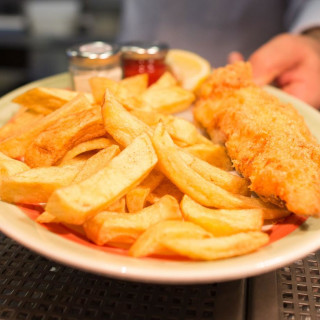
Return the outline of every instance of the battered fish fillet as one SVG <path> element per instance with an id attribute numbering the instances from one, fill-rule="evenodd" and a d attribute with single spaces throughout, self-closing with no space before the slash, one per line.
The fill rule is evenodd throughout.
<path id="1" fill-rule="evenodd" d="M 289 104 L 281 102 L 253 83 L 250 63 L 241 62 L 222 68 L 216 69 L 207 81 L 200 89 L 194 112 L 195 119 L 204 127 L 215 142 L 225 143 L 227 150 L 236 170 L 251 181 L 250 189 L 263 199 L 284 207 L 297 214 L 320 216 L 320 146 L 307 127 L 301 115 Z"/>

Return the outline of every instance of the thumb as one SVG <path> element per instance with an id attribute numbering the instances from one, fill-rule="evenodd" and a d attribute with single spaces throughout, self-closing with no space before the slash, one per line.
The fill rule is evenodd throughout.
<path id="1" fill-rule="evenodd" d="M 240 52 L 234 51 L 232 52 L 228 55 L 228 63 L 230 64 L 240 61 L 244 61 L 244 57 L 243 56 Z"/>
<path id="2" fill-rule="evenodd" d="M 280 75 L 284 73 L 284 72 L 293 68 L 300 62 L 300 54 L 299 50 L 292 50 L 292 42 L 290 36 L 283 35 L 274 38 L 261 47 L 252 54 L 249 58 L 249 63 L 250 61 L 252 66 L 253 72 L 253 76 L 256 84 L 260 85 L 264 85 L 272 82 Z"/>

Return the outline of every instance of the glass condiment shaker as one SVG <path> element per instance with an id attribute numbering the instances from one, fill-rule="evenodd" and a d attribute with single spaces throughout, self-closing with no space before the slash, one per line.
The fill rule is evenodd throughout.
<path id="1" fill-rule="evenodd" d="M 72 77 L 74 89 L 78 91 L 89 92 L 90 90 L 89 79 L 94 76 L 106 77 L 115 80 L 119 80 L 122 78 L 121 59 L 121 51 L 119 46 L 99 41 L 84 44 L 67 49 L 67 55 L 69 59 L 69 70 Z"/>
<path id="2" fill-rule="evenodd" d="M 169 47 L 166 43 L 156 42 L 127 42 L 122 45 L 122 62 L 123 76 L 128 77 L 139 74 L 147 73 L 149 76 L 149 85 L 153 83 L 160 78 L 160 77 L 167 69 L 166 60 L 165 62 L 166 57 Z"/>

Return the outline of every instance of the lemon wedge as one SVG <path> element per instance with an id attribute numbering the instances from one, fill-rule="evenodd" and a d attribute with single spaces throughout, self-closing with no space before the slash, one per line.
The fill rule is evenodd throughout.
<path id="1" fill-rule="evenodd" d="M 211 66 L 209 62 L 205 59 L 197 54 L 189 51 L 177 49 L 171 49 L 168 53 L 166 58 L 166 62 L 169 67 L 171 71 L 176 77 L 183 88 L 191 91 L 195 91 L 202 81 L 206 79 L 211 72 Z"/>

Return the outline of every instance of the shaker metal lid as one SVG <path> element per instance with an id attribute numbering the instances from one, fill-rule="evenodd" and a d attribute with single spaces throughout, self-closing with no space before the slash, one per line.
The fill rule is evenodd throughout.
<path id="1" fill-rule="evenodd" d="M 89 43 L 75 46 L 68 48 L 66 52 L 71 62 L 76 64 L 83 65 L 95 65 L 100 66 L 105 65 L 111 63 L 120 57 L 120 48 L 118 45 L 110 44 L 100 41 L 97 41 Z"/>
<path id="2" fill-rule="evenodd" d="M 165 57 L 169 49 L 169 48 L 168 44 L 161 42 L 147 42 L 137 41 L 133 41 L 131 42 L 127 42 L 123 44 L 122 44 L 121 48 L 122 54 L 124 58 L 141 59 L 145 59 L 150 58 L 157 59 Z"/>

